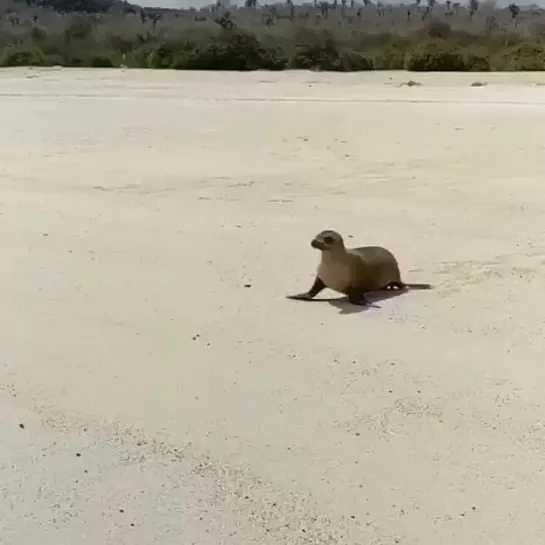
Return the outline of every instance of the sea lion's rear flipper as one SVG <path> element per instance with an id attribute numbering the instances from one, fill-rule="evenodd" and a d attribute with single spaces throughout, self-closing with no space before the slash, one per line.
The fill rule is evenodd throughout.
<path id="1" fill-rule="evenodd" d="M 299 294 L 291 295 L 286 296 L 288 299 L 301 300 L 311 300 L 326 287 L 323 281 L 318 277 L 316 277 L 314 282 L 312 286 L 308 292 Z"/>
<path id="2" fill-rule="evenodd" d="M 395 290 L 393 289 L 404 290 L 409 289 L 407 284 L 406 284 L 402 282 L 394 282 L 396 281 L 388 283 L 380 290 Z"/>

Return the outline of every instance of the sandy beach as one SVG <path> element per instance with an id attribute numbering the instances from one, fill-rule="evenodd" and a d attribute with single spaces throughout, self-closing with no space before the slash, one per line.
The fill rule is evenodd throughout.
<path id="1" fill-rule="evenodd" d="M 544 542 L 545 378 L 545 233 L 545 74 L 446 74 L 192 73 L 136 70 L 4 69 L 0 73 L 0 234 L 3 257 L 1 290 L 0 445 L 0 544 L 11 545 L 534 545 Z M 349 245 L 380 244 L 397 254 L 405 281 L 433 283 L 434 290 L 407 293 L 361 308 L 326 290 L 312 304 L 284 298 L 310 287 L 320 254 L 309 246 L 313 235 L 325 228 L 339 230 Z"/>

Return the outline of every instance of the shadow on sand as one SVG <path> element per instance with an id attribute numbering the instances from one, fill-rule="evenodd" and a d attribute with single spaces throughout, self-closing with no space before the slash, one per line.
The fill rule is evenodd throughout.
<path id="1" fill-rule="evenodd" d="M 368 292 L 364 295 L 369 303 L 368 305 L 357 305 L 350 303 L 347 297 L 321 298 L 317 298 L 310 301 L 315 303 L 322 302 L 327 302 L 331 305 L 339 309 L 339 314 L 353 314 L 367 311 L 374 308 L 378 309 L 382 307 L 376 303 L 403 295 L 412 290 L 408 289 L 395 289 L 393 290 L 385 290 Z"/>

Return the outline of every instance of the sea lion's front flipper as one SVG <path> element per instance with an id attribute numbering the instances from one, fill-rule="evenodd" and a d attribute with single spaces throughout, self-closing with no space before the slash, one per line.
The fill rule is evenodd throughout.
<path id="1" fill-rule="evenodd" d="M 300 293 L 302 294 L 287 295 L 286 298 L 294 300 L 310 300 L 313 298 L 307 293 Z"/>
<path id="2" fill-rule="evenodd" d="M 368 306 L 369 302 L 361 291 L 356 289 L 348 289 L 347 292 L 348 299 L 351 304 L 362 306 Z"/>
<path id="3" fill-rule="evenodd" d="M 322 280 L 317 276 L 312 286 L 308 292 L 299 294 L 291 295 L 286 296 L 288 299 L 301 300 L 311 300 L 326 287 Z"/>

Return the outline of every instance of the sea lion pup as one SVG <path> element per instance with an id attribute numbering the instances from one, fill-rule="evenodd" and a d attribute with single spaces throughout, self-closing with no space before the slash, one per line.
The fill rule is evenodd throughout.
<path id="1" fill-rule="evenodd" d="M 308 292 L 294 295 L 288 295 L 286 298 L 300 300 L 311 300 L 326 287 L 347 295 L 350 302 L 359 305 L 368 305 L 365 292 L 392 289 L 431 289 L 431 284 L 407 284 L 402 281 L 398 263 L 393 254 L 384 247 L 376 246 L 367 246 L 347 249 L 340 234 L 331 230 L 324 230 L 315 237 L 311 242 L 312 247 L 321 251 L 321 261 L 318 266 L 317 273 L 314 283 Z"/>

